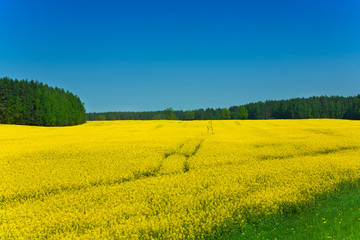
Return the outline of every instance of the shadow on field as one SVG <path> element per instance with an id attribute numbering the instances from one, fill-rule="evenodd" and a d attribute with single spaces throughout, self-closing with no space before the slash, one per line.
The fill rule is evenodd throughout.
<path id="1" fill-rule="evenodd" d="M 315 195 L 315 200 L 295 205 L 291 203 L 290 204 L 284 203 L 280 205 L 280 212 L 269 215 L 261 215 L 251 216 L 246 214 L 246 211 L 237 213 L 245 216 L 242 222 L 234 223 L 229 223 L 225 229 L 218 229 L 218 234 L 214 236 L 209 233 L 208 239 L 224 239 L 228 240 L 243 239 L 340 239 L 360 239 L 360 179 L 353 182 L 343 182 L 334 187 L 333 191 L 321 194 Z"/>

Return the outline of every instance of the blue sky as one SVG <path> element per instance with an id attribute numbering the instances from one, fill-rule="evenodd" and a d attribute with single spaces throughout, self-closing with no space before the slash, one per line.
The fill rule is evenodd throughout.
<path id="1" fill-rule="evenodd" d="M 84 103 L 88 112 L 161 110 L 170 107 L 182 110 L 212 107 L 228 107 L 255 101 L 319 95 L 356 95 L 360 93 L 360 1 L 355 0 L 343 1 L 270 1 L 266 0 L 238 1 L 190 1 L 184 0 L 162 1 L 36 1 L 1 0 L 0 5 L 0 75 L 20 79 L 35 79 L 53 86 L 64 88 L 78 95 Z"/>

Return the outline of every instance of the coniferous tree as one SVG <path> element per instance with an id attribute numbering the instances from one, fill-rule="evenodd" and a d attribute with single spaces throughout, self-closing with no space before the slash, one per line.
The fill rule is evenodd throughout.
<path id="1" fill-rule="evenodd" d="M 86 122 L 86 115 L 84 105 L 78 97 L 67 91 L 66 93 L 63 89 L 49 87 L 48 85 L 33 81 L 12 79 L 5 77 L 0 79 L 0 123 L 13 124 L 19 124 L 45 126 L 63 126 L 80 124 Z"/>
<path id="2" fill-rule="evenodd" d="M 185 111 L 184 121 L 185 120 L 195 120 L 195 112 L 193 111 L 187 110 L 189 111 Z"/>
<path id="3" fill-rule="evenodd" d="M 131 119 L 141 120 L 164 119 L 170 119 L 173 113 L 177 120 L 187 120 L 193 117 L 189 117 L 190 112 L 194 112 L 195 120 L 210 120 L 229 119 L 228 110 L 230 113 L 230 118 L 235 119 L 293 119 L 316 118 L 358 119 L 360 119 L 360 95 L 353 97 L 325 96 L 305 98 L 297 98 L 286 100 L 280 100 L 278 101 L 270 100 L 262 102 L 251 103 L 239 106 L 233 106 L 226 110 L 218 108 L 216 109 L 211 108 L 186 111 L 177 110 L 167 109 L 164 111 L 138 112 L 112 112 L 110 117 L 106 117 L 107 120 L 114 119 L 120 120 Z M 108 116 L 109 113 L 88 113 L 88 120 L 99 120 L 99 116 L 102 114 Z M 0 113 L 1 111 L 1 104 L 0 106 Z"/>

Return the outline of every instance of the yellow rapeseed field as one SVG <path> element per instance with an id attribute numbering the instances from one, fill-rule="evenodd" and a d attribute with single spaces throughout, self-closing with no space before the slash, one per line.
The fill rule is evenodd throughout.
<path id="1" fill-rule="evenodd" d="M 316 198 L 337 189 L 349 182 L 357 182 L 360 178 L 360 121 L 320 119 L 316 120 L 177 121 L 107 121 L 89 122 L 80 126 L 52 128 L 8 125 L 0 125 L 0 239 L 34 239 L 39 238 L 62 239 L 186 239 L 218 237 L 234 227 L 240 227 L 258 217 L 278 213 L 297 212 Z"/>

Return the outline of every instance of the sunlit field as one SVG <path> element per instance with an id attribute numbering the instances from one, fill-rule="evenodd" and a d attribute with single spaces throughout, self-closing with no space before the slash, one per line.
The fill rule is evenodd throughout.
<path id="1" fill-rule="evenodd" d="M 100 121 L 72 127 L 38 127 L 7 125 L 0 125 L 0 239 L 33 239 L 37 238 L 68 239 L 78 238 L 85 239 L 169 239 L 220 238 L 233 231 L 240 232 L 243 227 L 276 214 L 285 216 L 303 211 L 315 200 L 333 192 L 342 190 L 348 184 L 357 183 L 360 178 L 360 121 L 322 119 L 318 120 L 171 121 Z"/>

